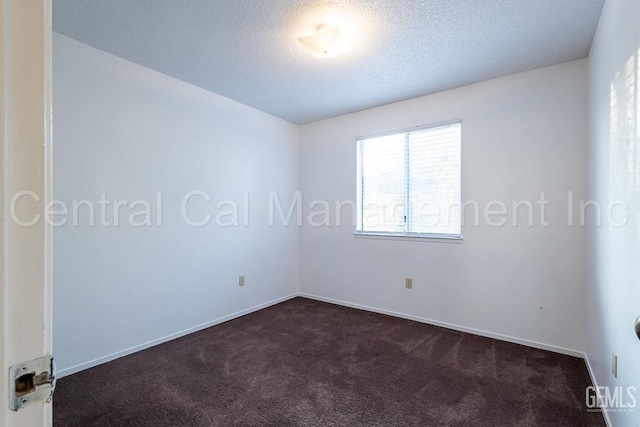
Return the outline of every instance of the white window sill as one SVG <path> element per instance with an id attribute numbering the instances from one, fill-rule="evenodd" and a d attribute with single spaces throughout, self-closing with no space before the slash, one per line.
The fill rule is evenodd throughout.
<path id="1" fill-rule="evenodd" d="M 442 243 L 450 243 L 459 244 L 463 243 L 463 237 L 454 235 L 436 234 L 408 233 L 392 233 L 370 232 L 355 232 L 353 237 L 360 238 L 386 240 L 405 240 Z"/>

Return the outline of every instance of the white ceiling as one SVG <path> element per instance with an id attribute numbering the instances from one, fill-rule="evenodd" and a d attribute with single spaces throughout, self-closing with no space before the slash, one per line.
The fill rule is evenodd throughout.
<path id="1" fill-rule="evenodd" d="M 298 124 L 303 124 L 334 116 L 587 56 L 602 8 L 603 0 L 233 0 L 54 0 L 54 30 L 97 48 L 230 98 Z M 354 51 L 343 56 L 317 60 L 297 42 L 297 37 L 310 34 L 320 23 L 338 24 L 352 41 Z"/>

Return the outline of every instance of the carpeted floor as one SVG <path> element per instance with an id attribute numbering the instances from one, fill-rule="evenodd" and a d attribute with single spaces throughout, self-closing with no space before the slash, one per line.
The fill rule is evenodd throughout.
<path id="1" fill-rule="evenodd" d="M 585 389 L 590 383 L 584 362 L 580 359 L 410 321 L 299 298 L 260 311 L 79 373 L 59 380 L 54 399 L 54 427 L 125 426 L 459 426 L 604 426 L 601 413 L 588 413 L 585 404 Z"/>

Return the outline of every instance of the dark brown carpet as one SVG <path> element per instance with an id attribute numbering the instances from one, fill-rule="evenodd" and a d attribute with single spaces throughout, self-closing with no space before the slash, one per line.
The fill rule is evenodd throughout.
<path id="1" fill-rule="evenodd" d="M 580 426 L 604 426 L 602 414 L 586 412 L 585 389 L 590 383 L 584 362 L 580 359 L 391 317 L 300 298 L 292 300 L 59 380 L 54 400 L 54 426 L 190 426 Z"/>

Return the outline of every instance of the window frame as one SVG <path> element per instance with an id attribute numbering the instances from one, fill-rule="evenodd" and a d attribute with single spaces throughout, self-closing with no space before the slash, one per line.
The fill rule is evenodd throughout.
<path id="1" fill-rule="evenodd" d="M 460 213 L 460 234 L 434 233 L 370 231 L 358 230 L 358 226 L 362 224 L 362 218 L 357 218 L 355 226 L 354 236 L 358 238 L 367 238 L 389 240 L 401 240 L 424 241 L 447 243 L 462 243 L 463 239 L 463 227 L 464 223 L 463 218 L 464 213 L 462 209 L 463 191 L 462 179 L 463 175 L 463 165 L 462 156 L 463 152 L 462 141 L 463 136 L 462 119 L 451 120 L 424 125 L 372 134 L 364 135 L 356 137 L 356 217 L 364 212 L 361 206 L 362 202 L 358 190 L 362 184 L 359 180 L 362 176 L 360 169 L 361 164 L 358 160 L 361 155 L 360 150 L 361 146 L 360 142 L 367 139 L 402 134 L 407 134 L 414 132 L 457 124 L 460 124 L 460 204 L 461 208 Z M 410 206 L 409 192 L 410 194 L 410 181 L 407 179 L 405 187 L 405 199 L 407 203 L 408 210 Z M 411 221 L 411 214 L 407 211 L 407 221 Z M 409 168 L 405 166 L 405 174 L 410 174 Z"/>

